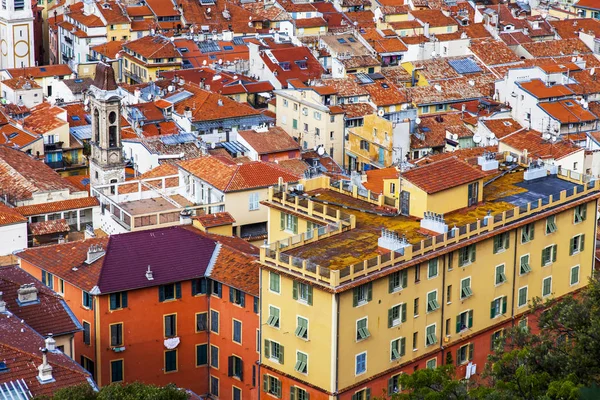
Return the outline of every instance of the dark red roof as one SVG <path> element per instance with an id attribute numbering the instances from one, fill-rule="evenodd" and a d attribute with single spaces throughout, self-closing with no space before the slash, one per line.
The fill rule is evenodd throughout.
<path id="1" fill-rule="evenodd" d="M 447 159 L 411 169 L 402 174 L 402 178 L 409 181 L 429 194 L 435 193 L 485 178 L 485 174 L 479 170 L 462 161 L 455 157 L 452 157 Z"/>
<path id="2" fill-rule="evenodd" d="M 187 280 L 197 277 L 203 276 L 210 263 L 216 246 L 215 242 L 180 227 L 165 228 L 114 235 L 110 237 L 98 283 L 101 294 L 147 287 Z M 148 280 L 145 275 L 149 265 L 153 275 L 153 280 Z"/>
<path id="3" fill-rule="evenodd" d="M 5 266 L 0 268 L 0 292 L 2 292 L 2 298 L 7 304 L 7 310 L 14 314 L 19 318 L 23 320 L 41 335 L 47 335 L 51 333 L 55 336 L 59 336 L 65 334 L 81 330 L 81 326 L 69 309 L 64 300 L 58 295 L 37 280 L 22 269 L 17 266 Z M 17 291 L 23 284 L 32 284 L 38 289 L 38 297 L 39 303 L 26 304 L 22 306 L 17 303 Z"/>

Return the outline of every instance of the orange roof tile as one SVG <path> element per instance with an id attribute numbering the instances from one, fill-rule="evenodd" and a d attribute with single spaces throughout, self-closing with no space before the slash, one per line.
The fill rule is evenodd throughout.
<path id="1" fill-rule="evenodd" d="M 28 227 L 31 233 L 36 236 L 51 234 L 60 233 L 65 233 L 70 231 L 70 227 L 65 219 L 59 219 L 55 220 L 51 220 L 38 222 L 34 223 L 30 223 Z"/>
<path id="2" fill-rule="evenodd" d="M 569 142 L 565 141 L 550 142 L 543 139 L 540 132 L 532 130 L 525 130 L 513 134 L 501 139 L 501 142 L 521 152 L 527 150 L 530 156 L 542 159 L 552 159 L 557 160 L 579 151 L 584 151 L 584 149 Z"/>
<path id="3" fill-rule="evenodd" d="M 272 163 L 258 162 L 260 161 L 238 164 L 233 164 L 225 161 L 218 157 L 210 156 L 206 156 L 190 160 L 183 161 L 178 164 L 181 168 L 200 178 L 224 193 L 268 187 L 277 184 L 280 177 L 286 182 L 298 182 L 299 176 L 295 175 Z"/>
<path id="4" fill-rule="evenodd" d="M 572 99 L 569 99 L 552 102 L 546 102 L 538 103 L 538 107 L 542 108 L 546 113 L 563 124 L 596 121 L 598 117 L 582 107 L 579 103 Z"/>
<path id="5" fill-rule="evenodd" d="M 99 206 L 99 200 L 95 197 L 84 197 L 82 198 L 72 199 L 25 206 L 17 207 L 14 209 L 24 216 L 30 216 L 61 212 L 64 211 L 74 210 Z"/>
<path id="6" fill-rule="evenodd" d="M 37 78 L 57 76 L 68 76 L 74 73 L 67 64 L 57 64 L 55 65 L 50 65 L 34 67 L 18 68 L 14 68 L 5 70 L 10 76 L 14 78 L 22 76 Z"/>
<path id="7" fill-rule="evenodd" d="M 35 135 L 20 129 L 10 124 L 7 124 L 0 126 L 0 144 L 15 148 L 20 149 L 42 138 L 41 136 Z"/>
<path id="8" fill-rule="evenodd" d="M 236 222 L 230 213 L 226 212 L 217 212 L 219 213 L 208 214 L 204 214 L 193 217 L 193 220 L 197 220 L 203 227 L 207 228 L 216 227 L 220 226 L 233 224 Z"/>
<path id="9" fill-rule="evenodd" d="M 567 87 L 563 85 L 557 85 L 549 86 L 544 83 L 541 79 L 534 79 L 534 80 L 523 82 L 517 82 L 517 84 L 526 91 L 531 94 L 538 99 L 545 99 L 555 97 L 559 97 L 570 96 L 574 93 Z"/>
<path id="10" fill-rule="evenodd" d="M 239 131 L 238 135 L 242 137 L 259 155 L 275 153 L 301 149 L 299 145 L 282 127 L 271 127 L 265 132 L 258 132 L 254 130 Z"/>
<path id="11" fill-rule="evenodd" d="M 471 166 L 455 157 L 452 157 L 447 159 L 411 169 L 403 173 L 401 177 L 409 181 L 429 194 L 432 194 L 475 181 L 486 177 L 481 171 Z"/>
<path id="12" fill-rule="evenodd" d="M 27 222 L 27 218 L 26 218 L 13 208 L 9 207 L 4 204 L 0 202 L 0 225 L 9 225 L 17 223 L 22 223 Z"/>
<path id="13" fill-rule="evenodd" d="M 379 169 L 375 169 L 366 171 L 367 181 L 363 183 L 364 187 L 374 193 L 382 194 L 384 189 L 384 179 L 395 179 L 400 176 L 399 171 L 394 167 L 389 167 L 387 168 Z"/>

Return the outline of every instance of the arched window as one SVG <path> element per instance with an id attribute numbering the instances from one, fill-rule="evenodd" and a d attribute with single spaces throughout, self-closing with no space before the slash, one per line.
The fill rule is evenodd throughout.
<path id="1" fill-rule="evenodd" d="M 112 147 L 117 147 L 117 126 L 115 125 L 111 125 L 109 128 L 109 147 L 114 148 Z"/>
<path id="2" fill-rule="evenodd" d="M 99 142 L 100 137 L 99 132 L 100 118 L 98 109 L 94 109 L 94 135 L 94 140 L 96 143 L 100 143 Z"/>

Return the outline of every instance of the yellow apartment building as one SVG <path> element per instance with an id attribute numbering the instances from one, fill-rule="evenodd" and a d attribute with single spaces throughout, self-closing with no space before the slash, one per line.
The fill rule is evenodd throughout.
<path id="1" fill-rule="evenodd" d="M 363 116 L 363 125 L 347 129 L 347 139 L 345 145 L 346 153 L 348 157 L 353 157 L 358 165 L 371 165 L 376 168 L 383 168 L 393 164 L 393 123 L 385 118 L 378 116 L 373 110 L 373 114 Z"/>
<path id="2" fill-rule="evenodd" d="M 122 53 L 123 59 L 124 74 L 130 84 L 134 84 L 152 81 L 157 81 L 160 71 L 170 71 L 180 69 L 182 64 L 182 56 L 170 39 L 160 35 L 154 36 L 146 36 L 139 39 L 128 42 L 124 44 Z"/>
<path id="3" fill-rule="evenodd" d="M 367 400 L 399 392 L 398 375 L 420 368 L 433 367 L 449 361 L 457 365 L 457 374 L 475 380 L 483 368 L 488 353 L 503 329 L 518 324 L 524 327 L 533 319 L 527 304 L 535 297 L 558 298 L 583 288 L 592 273 L 599 183 L 574 172 L 505 164 L 482 157 L 475 166 L 453 157 L 400 172 L 398 198 L 374 194 L 347 182 L 321 177 L 300 181 L 300 185 L 284 185 L 269 189 L 268 199 L 261 203 L 269 207 L 268 244 L 261 248 L 261 384 L 267 398 Z M 399 212 L 382 211 L 382 205 L 394 206 Z"/>

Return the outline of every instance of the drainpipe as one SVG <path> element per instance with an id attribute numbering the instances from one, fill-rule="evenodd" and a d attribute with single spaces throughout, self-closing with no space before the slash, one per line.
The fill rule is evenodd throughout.
<path id="1" fill-rule="evenodd" d="M 446 303 L 446 260 L 449 255 L 438 258 L 442 260 L 442 266 L 443 270 L 442 277 L 441 304 L 441 315 L 440 317 L 441 321 L 440 326 L 441 336 L 440 345 L 441 365 L 444 365 L 444 348 L 445 350 L 444 341 L 446 336 L 445 327 L 444 315 L 444 310 Z"/>
<path id="2" fill-rule="evenodd" d="M 260 400 L 262 388 L 261 369 L 262 356 L 264 351 L 263 347 L 264 343 L 263 337 L 262 322 L 262 298 L 263 300 L 262 291 L 262 275 L 264 269 L 260 268 L 259 278 L 259 336 L 258 340 L 259 352 L 259 358 L 256 362 L 257 366 L 256 385 L 258 394 L 257 399 Z"/>
<path id="3" fill-rule="evenodd" d="M 212 356 L 211 341 L 211 335 L 212 315 L 210 307 L 213 287 L 212 280 L 207 278 L 207 288 L 206 292 L 207 300 L 207 309 L 208 313 L 207 324 L 207 376 L 207 398 L 211 396 L 210 376 L 211 360 Z"/>
<path id="4" fill-rule="evenodd" d="M 333 392 L 336 393 L 337 398 L 339 398 L 338 390 L 339 376 L 339 346 L 340 336 L 339 332 L 340 316 L 340 307 L 339 294 L 335 293 L 333 297 L 334 305 L 336 312 L 336 325 L 331 328 L 335 329 L 335 335 L 336 339 L 335 346 L 335 383 L 333 388 Z"/>

